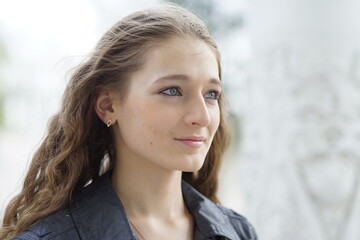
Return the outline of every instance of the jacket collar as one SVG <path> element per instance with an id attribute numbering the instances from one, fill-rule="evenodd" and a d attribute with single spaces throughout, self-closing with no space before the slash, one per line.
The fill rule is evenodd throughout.
<path id="1" fill-rule="evenodd" d="M 74 220 L 75 224 L 82 239 L 108 239 L 131 240 L 137 240 L 131 229 L 129 220 L 125 212 L 123 205 L 112 187 L 110 179 L 111 172 L 109 172 L 94 180 L 91 184 L 81 191 L 76 194 L 70 205 L 70 212 Z M 208 199 L 195 190 L 192 186 L 182 180 L 182 186 L 183 196 L 189 210 L 195 218 L 196 224 L 196 228 L 195 239 L 201 236 L 202 239 L 207 238 L 211 238 L 215 236 L 223 236 L 232 240 L 240 240 L 235 231 L 232 227 L 229 220 L 221 210 L 219 206 Z"/>
<path id="2" fill-rule="evenodd" d="M 195 219 L 196 223 L 196 230 L 206 237 L 206 239 L 211 239 L 216 236 L 222 236 L 226 238 L 232 240 L 240 240 L 231 223 L 226 215 L 222 212 L 221 207 L 210 200 L 204 196 L 195 189 L 190 185 L 183 180 L 182 183 L 182 188 L 184 199 L 190 212 L 191 212 Z"/>

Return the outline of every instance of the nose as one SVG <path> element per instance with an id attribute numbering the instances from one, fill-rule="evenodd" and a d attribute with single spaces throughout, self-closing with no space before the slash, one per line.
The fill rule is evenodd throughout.
<path id="1" fill-rule="evenodd" d="M 200 127 L 204 127 L 209 125 L 211 121 L 209 110 L 207 105 L 203 96 L 199 96 L 201 97 L 193 98 L 192 101 L 189 101 L 186 107 L 185 122 L 187 125 L 191 126 Z"/>

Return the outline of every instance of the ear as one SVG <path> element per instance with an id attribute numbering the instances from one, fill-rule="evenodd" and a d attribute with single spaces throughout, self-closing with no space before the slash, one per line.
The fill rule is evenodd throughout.
<path id="1" fill-rule="evenodd" d="M 95 110 L 99 118 L 106 124 L 108 120 L 111 120 L 114 124 L 116 120 L 114 108 L 115 103 L 111 96 L 112 96 L 110 92 L 107 90 L 104 90 L 100 91 L 96 99 L 95 100 Z"/>

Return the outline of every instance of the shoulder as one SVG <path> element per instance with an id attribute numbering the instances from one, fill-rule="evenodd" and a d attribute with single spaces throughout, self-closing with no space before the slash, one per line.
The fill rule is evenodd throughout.
<path id="1" fill-rule="evenodd" d="M 40 239 L 45 240 L 50 239 L 54 240 L 71 239 L 80 239 L 77 232 L 76 228 L 69 211 L 67 209 L 63 209 L 43 219 L 28 227 L 25 231 L 13 238 L 15 240 L 36 240 Z"/>
<path id="2" fill-rule="evenodd" d="M 222 211 L 224 215 L 229 221 L 231 225 L 237 233 L 239 236 L 243 236 L 245 239 L 252 240 L 257 240 L 258 238 L 255 230 L 253 226 L 247 219 L 247 218 L 236 212 L 219 204 L 216 204 L 218 208 Z"/>

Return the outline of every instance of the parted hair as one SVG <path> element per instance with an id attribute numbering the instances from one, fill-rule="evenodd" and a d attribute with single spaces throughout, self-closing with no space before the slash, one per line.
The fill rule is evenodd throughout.
<path id="1" fill-rule="evenodd" d="M 145 61 L 145 53 L 153 45 L 172 37 L 190 36 L 203 41 L 211 48 L 217 59 L 219 70 L 219 76 L 221 80 L 221 61 L 219 51 L 204 22 L 187 10 L 174 4 L 167 3 L 136 12 L 122 19 L 106 32 L 94 49 L 84 61 L 76 67 L 68 83 L 64 92 L 60 109 L 50 120 L 46 134 L 39 147 L 33 156 L 20 193 L 11 200 L 6 209 L 0 233 L 0 239 L 10 239 L 23 231 L 29 226 L 66 206 L 74 193 L 83 188 L 86 183 L 98 177 L 105 171 L 110 170 L 115 159 L 115 149 L 113 136 L 111 130 L 100 120 L 95 111 L 95 101 L 100 91 L 105 88 L 117 90 L 121 99 L 126 95 L 129 76 L 141 68 Z M 223 104 L 223 96 L 219 97 L 220 116 L 220 124 L 206 157 L 204 164 L 197 173 L 188 172 L 183 174 L 183 179 L 212 201 L 217 202 L 218 172 L 223 154 L 229 141 L 229 131 L 224 119 Z M 105 161 L 110 163 L 105 166 Z"/>

